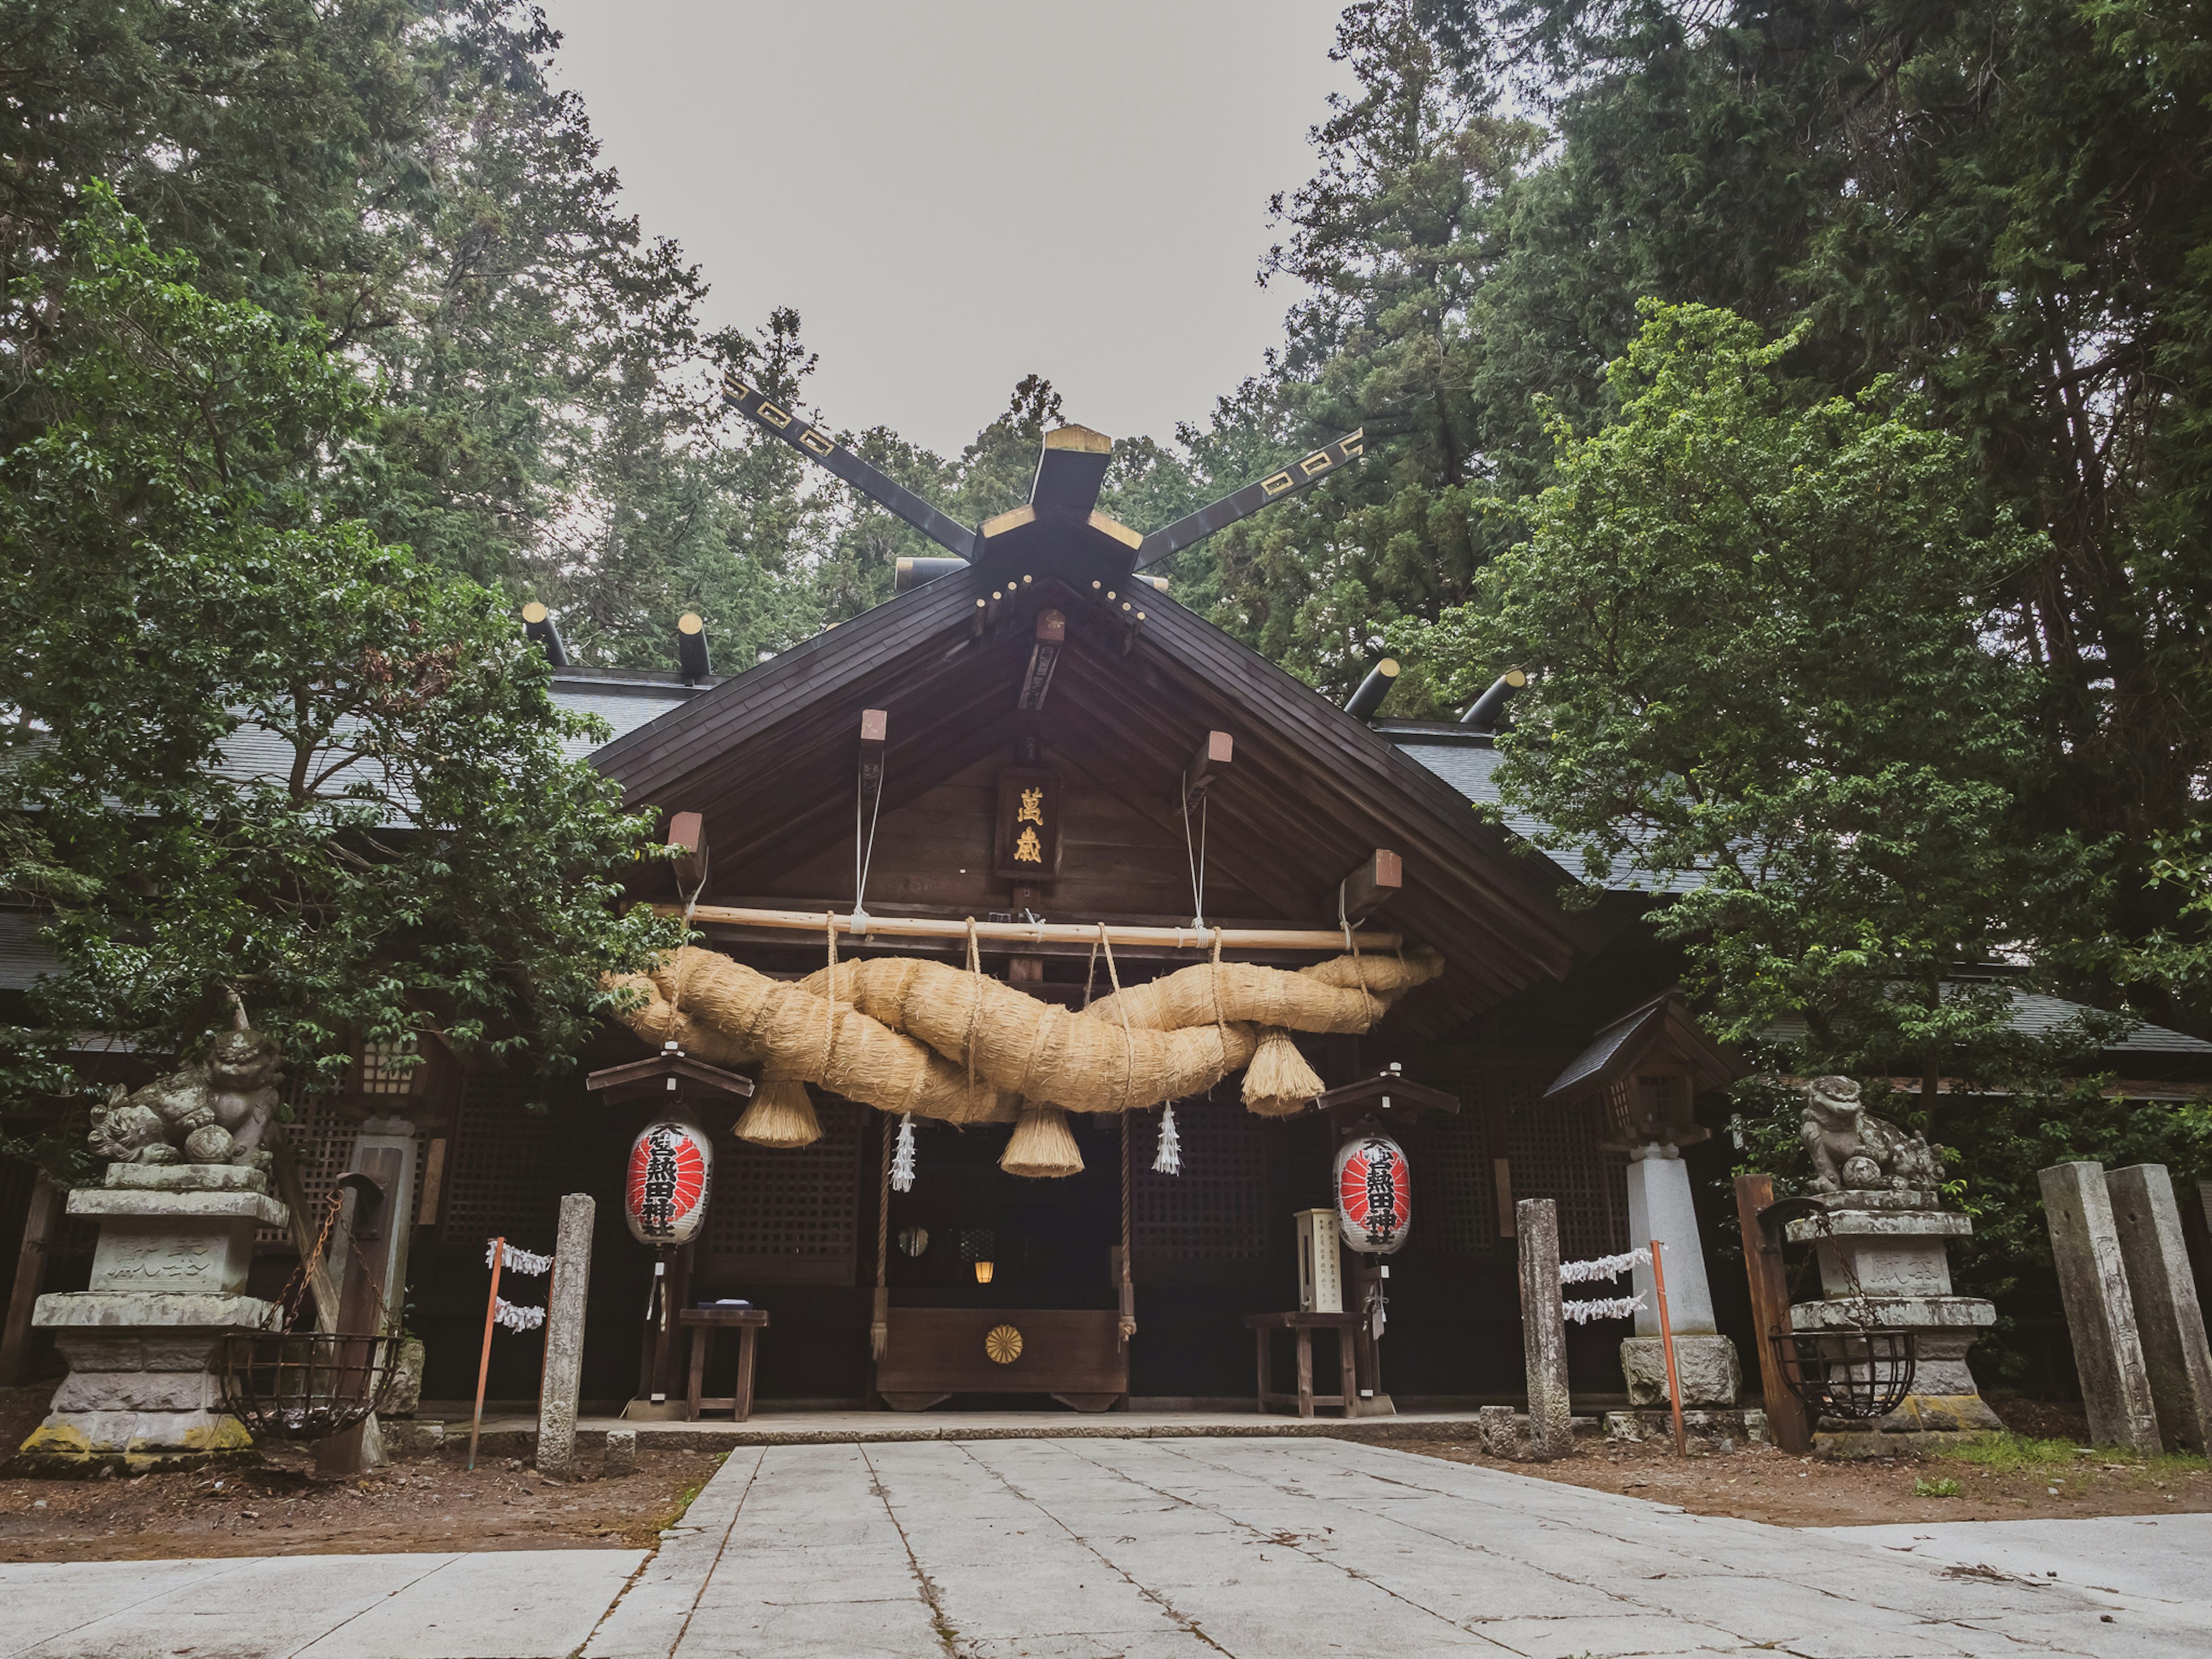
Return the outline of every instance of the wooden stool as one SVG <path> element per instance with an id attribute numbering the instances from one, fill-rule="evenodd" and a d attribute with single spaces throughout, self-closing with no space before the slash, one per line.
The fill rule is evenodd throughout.
<path id="1" fill-rule="evenodd" d="M 705 1408 L 732 1410 L 734 1422 L 748 1421 L 752 1404 L 757 1335 L 769 1323 L 769 1316 L 764 1309 L 685 1309 L 679 1313 L 680 1324 L 691 1328 L 688 1389 L 684 1420 L 697 1420 Z M 728 1397 L 702 1398 L 703 1378 L 714 1334 L 720 1329 L 734 1328 L 738 1333 L 739 1349 L 734 1395 Z"/>
<path id="2" fill-rule="evenodd" d="M 1257 1405 L 1262 1414 L 1273 1406 L 1295 1406 L 1301 1419 L 1316 1415 L 1311 1337 L 1315 1329 L 1329 1329 L 1336 1333 L 1340 1377 L 1340 1409 L 1347 1419 L 1358 1414 L 1354 1335 L 1365 1316 L 1354 1313 L 1287 1312 L 1248 1315 L 1243 1322 L 1255 1333 L 1257 1352 Z M 1287 1329 L 1296 1333 L 1297 1393 L 1275 1393 L 1271 1387 L 1270 1339 L 1273 1333 Z"/>

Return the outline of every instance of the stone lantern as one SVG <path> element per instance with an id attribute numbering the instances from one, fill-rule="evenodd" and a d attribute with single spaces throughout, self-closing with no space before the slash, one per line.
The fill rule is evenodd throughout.
<path id="1" fill-rule="evenodd" d="M 1680 990 L 1669 990 L 1603 1027 L 1543 1095 L 1545 1105 L 1597 1102 L 1604 1111 L 1604 1146 L 1626 1154 L 1631 1247 L 1657 1242 L 1664 1254 L 1668 1308 L 1685 1409 L 1699 1431 L 1741 1437 L 1755 1429 L 1737 1409 L 1742 1372 L 1734 1344 L 1717 1329 L 1685 1149 L 1707 1139 L 1711 1132 L 1694 1121 L 1693 1103 L 1698 1095 L 1727 1085 L 1748 1069 L 1733 1051 L 1705 1036 L 1692 1018 Z M 1652 1267 L 1641 1264 L 1633 1270 L 1633 1287 L 1644 1303 L 1620 1352 L 1632 1411 L 1608 1420 L 1610 1431 L 1632 1435 L 1658 1427 L 1668 1403 L 1668 1376 Z"/>

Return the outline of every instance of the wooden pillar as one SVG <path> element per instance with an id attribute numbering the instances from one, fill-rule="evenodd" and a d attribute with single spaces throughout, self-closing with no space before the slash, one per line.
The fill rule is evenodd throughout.
<path id="1" fill-rule="evenodd" d="M 64 1194 L 43 1170 L 37 1176 L 31 1198 L 4 1324 L 0 1329 L 0 1389 L 20 1384 L 28 1345 L 33 1307 L 41 1289 L 47 1253 L 63 1213 Z"/>
<path id="2" fill-rule="evenodd" d="M 1802 1456 L 1811 1449 L 1810 1425 L 1804 1404 L 1790 1391 L 1772 1337 L 1790 1333 L 1789 1290 L 1779 1238 L 1770 1238 L 1759 1221 L 1759 1212 L 1773 1202 L 1771 1176 L 1762 1174 L 1738 1175 L 1735 1185 L 1753 1312 L 1753 1336 L 1769 1436 L 1783 1451 Z"/>

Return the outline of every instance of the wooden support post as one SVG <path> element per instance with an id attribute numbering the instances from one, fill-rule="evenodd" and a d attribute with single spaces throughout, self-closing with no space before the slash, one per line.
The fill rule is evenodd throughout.
<path id="1" fill-rule="evenodd" d="M 587 1194 L 568 1194 L 561 1200 L 554 1267 L 548 1296 L 544 1372 L 541 1388 L 536 1467 L 543 1473 L 566 1474 L 573 1465 L 595 1208 L 594 1200 Z"/>
<path id="2" fill-rule="evenodd" d="M 343 1341 L 337 1346 L 339 1378 L 358 1378 L 357 1387 L 369 1392 L 376 1379 L 374 1364 L 377 1349 L 371 1339 L 382 1334 L 383 1297 L 380 1287 L 391 1227 L 407 1224 L 386 1184 L 363 1171 L 349 1171 L 339 1180 L 349 1200 L 341 1220 L 349 1243 L 342 1283 L 338 1323 Z M 316 1472 L 325 1477 L 349 1477 L 362 1474 L 373 1414 L 350 1427 L 317 1443 Z"/>
<path id="3" fill-rule="evenodd" d="M 1210 730 L 1200 742 L 1185 771 L 1182 781 L 1185 803 L 1194 805 L 1211 786 L 1220 779 L 1232 762 L 1234 745 L 1231 733 Z"/>
<path id="4" fill-rule="evenodd" d="M 1340 922 L 1349 925 L 1358 923 L 1398 893 L 1404 883 L 1401 857 L 1391 849 L 1376 848 L 1340 882 L 1338 895 Z"/>
<path id="5" fill-rule="evenodd" d="M 1789 1294 L 1779 1238 L 1770 1239 L 1759 1221 L 1759 1212 L 1773 1202 L 1772 1181 L 1768 1175 L 1753 1174 L 1735 1176 L 1735 1186 L 1752 1304 L 1755 1345 L 1769 1437 L 1784 1451 L 1801 1457 L 1811 1449 L 1810 1427 L 1804 1405 L 1790 1389 L 1772 1337 L 1789 1333 Z"/>
<path id="6" fill-rule="evenodd" d="M 665 845 L 678 849 L 672 864 L 680 892 L 689 895 L 702 889 L 708 868 L 708 851 L 703 832 L 703 816 L 696 811 L 672 813 L 668 826 Z"/>
<path id="7" fill-rule="evenodd" d="M 1665 1284 L 1662 1242 L 1654 1239 L 1648 1242 L 1655 1281 L 1655 1298 L 1659 1320 L 1674 1431 L 1678 1455 L 1686 1456 L 1686 1437 L 1680 1395 L 1681 1392 Z"/>
<path id="8" fill-rule="evenodd" d="M 0 1328 L 0 1389 L 20 1384 L 28 1345 L 33 1307 L 41 1289 L 48 1250 L 64 1211 L 64 1194 L 43 1170 L 37 1176 L 31 1197 L 3 1328 Z"/>
<path id="9" fill-rule="evenodd" d="M 338 1295 L 328 1258 L 317 1251 L 321 1220 L 319 1213 L 310 1214 L 295 1149 L 288 1132 L 272 1146 L 272 1164 L 280 1198 L 287 1209 L 289 1225 L 300 1259 L 307 1267 L 307 1282 L 314 1304 L 317 1332 L 326 1334 L 337 1330 Z"/>
<path id="10" fill-rule="evenodd" d="M 493 1240 L 492 1260 L 478 1380 L 476 1392 L 466 1471 L 473 1472 L 477 1451 L 498 1299 L 498 1287 L 504 1255 L 504 1237 Z"/>

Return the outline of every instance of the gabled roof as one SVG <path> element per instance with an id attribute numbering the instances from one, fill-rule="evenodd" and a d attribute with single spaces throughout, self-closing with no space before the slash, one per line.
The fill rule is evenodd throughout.
<path id="1" fill-rule="evenodd" d="M 1614 1020 L 1595 1034 L 1589 1044 L 1547 1087 L 1542 1097 L 1545 1104 L 1563 1103 L 1592 1096 L 1663 1048 L 1671 1050 L 1690 1066 L 1698 1091 L 1721 1087 L 1747 1074 L 1750 1067 L 1735 1051 L 1707 1037 L 1692 1017 L 1680 988 L 1671 988 Z"/>
<path id="2" fill-rule="evenodd" d="M 1212 860 L 1232 878 L 1313 925 L 1334 922 L 1336 884 L 1378 847 L 1402 855 L 1406 886 L 1376 921 L 1439 949 L 1450 965 L 1442 987 L 1408 1000 L 1407 1022 L 1434 1031 L 1542 976 L 1563 976 L 1595 934 L 1589 919 L 1560 909 L 1555 871 L 1513 851 L 1510 834 L 1480 821 L 1449 783 L 1285 672 L 1148 586 L 1131 610 L 1127 597 L 1080 592 L 1048 570 L 1018 580 L 972 567 L 927 583 L 695 697 L 606 745 L 593 757 L 633 805 L 704 813 L 716 892 L 746 891 L 794 854 L 836 839 L 853 811 L 857 725 L 864 708 L 889 713 L 883 809 L 887 814 L 943 777 L 1002 748 L 1023 729 L 1015 702 L 1040 609 L 1065 612 L 1067 636 L 1038 726 L 1046 740 L 1143 811 L 1171 815 L 1180 774 L 1210 728 L 1232 733 L 1236 762 L 1208 796 Z"/>

